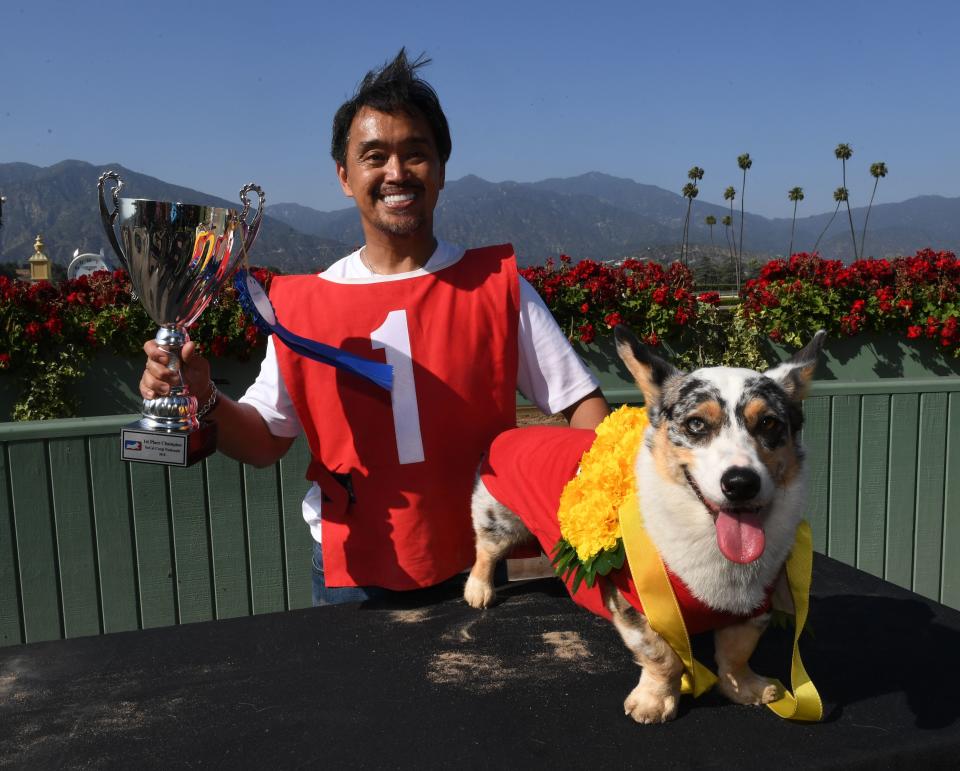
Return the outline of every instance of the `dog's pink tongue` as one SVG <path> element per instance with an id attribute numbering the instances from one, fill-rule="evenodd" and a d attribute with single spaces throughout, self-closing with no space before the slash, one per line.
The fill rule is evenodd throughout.
<path id="1" fill-rule="evenodd" d="M 765 535 L 761 525 L 760 512 L 754 511 L 720 510 L 716 520 L 717 540 L 719 548 L 725 557 L 731 561 L 743 564 L 752 562 L 760 557 L 765 547 Z"/>

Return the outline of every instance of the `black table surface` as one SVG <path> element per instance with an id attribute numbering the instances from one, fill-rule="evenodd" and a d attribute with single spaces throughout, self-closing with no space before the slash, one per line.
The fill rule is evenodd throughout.
<path id="1" fill-rule="evenodd" d="M 753 768 L 768 767 L 903 768 L 960 767 L 960 614 L 820 555 L 815 562 L 810 631 L 800 642 L 804 661 L 823 698 L 826 718 L 819 725 L 786 722 L 764 707 L 735 706 L 712 692 L 696 700 L 685 695 L 675 722 L 642 727 L 623 715 L 622 702 L 640 674 L 611 625 L 574 606 L 557 582 L 548 578 L 503 587 L 499 604 L 483 613 L 469 608 L 452 588 L 415 593 L 392 605 L 371 603 L 314 609 L 0 649 L 0 768 L 169 768 L 173 767 L 332 768 Z M 769 630 L 752 660 L 756 670 L 788 681 L 790 638 L 784 630 Z M 696 639 L 695 650 L 712 665 L 709 634 Z"/>

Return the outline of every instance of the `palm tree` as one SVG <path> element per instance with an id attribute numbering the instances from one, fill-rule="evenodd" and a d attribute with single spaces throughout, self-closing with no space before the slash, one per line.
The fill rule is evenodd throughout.
<path id="1" fill-rule="evenodd" d="M 743 179 L 741 191 L 741 208 L 740 231 L 738 258 L 738 276 L 739 274 L 739 266 L 742 262 L 743 238 L 744 216 L 745 180 L 747 170 L 751 168 L 752 161 L 748 152 L 738 156 L 737 162 L 739 167 L 743 172 Z"/>
<path id="2" fill-rule="evenodd" d="M 818 237 L 814 245 L 813 252 L 816 253 L 818 244 L 834 220 L 841 204 L 843 202 L 848 200 L 848 190 L 844 187 L 838 187 L 833 194 L 834 200 L 838 203 L 831 218 L 828 222 L 826 226 Z"/>
<path id="3" fill-rule="evenodd" d="M 713 233 L 713 227 L 716 225 L 717 221 L 716 217 L 713 215 L 707 215 L 705 219 L 705 224 L 709 227 L 710 231 L 711 248 L 712 252 L 715 249 Z"/>
<path id="4" fill-rule="evenodd" d="M 795 187 L 788 191 L 788 199 L 794 203 L 793 214 L 793 218 L 791 228 L 791 233 L 790 246 L 788 252 L 788 257 L 793 254 L 792 245 L 793 247 L 795 225 L 796 215 L 798 202 L 804 199 L 803 189 L 800 187 Z"/>
<path id="5" fill-rule="evenodd" d="M 3 238 L 2 234 L 3 226 L 3 205 L 7 200 L 6 196 L 0 195 L 0 256 L 4 255 L 3 254 Z"/>
<path id="6" fill-rule="evenodd" d="M 847 192 L 845 169 L 846 163 L 852 156 L 853 152 L 851 147 L 847 144 L 841 143 L 835 149 L 835 157 L 842 161 L 843 177 L 843 190 Z M 849 201 L 848 194 L 844 199 L 848 213 L 851 235 L 853 243 L 853 250 L 854 259 L 858 258 L 857 245 L 852 218 L 852 213 Z"/>
<path id="7" fill-rule="evenodd" d="M 724 200 L 728 200 L 730 203 L 730 212 L 731 222 L 732 224 L 734 200 L 736 196 L 736 189 L 732 186 L 728 186 L 724 192 Z M 736 242 L 735 235 L 731 232 L 731 241 L 734 252 L 736 249 Z M 733 252 L 731 254 L 733 257 Z"/>
<path id="8" fill-rule="evenodd" d="M 684 255 L 688 246 L 689 238 L 689 224 L 692 207 L 692 200 L 696 197 L 698 190 L 695 184 L 703 178 L 704 171 L 701 167 L 695 166 L 688 171 L 688 179 L 692 181 L 683 188 L 683 195 L 688 198 L 688 207 L 684 225 L 683 244 L 681 252 L 681 260 L 685 265 Z M 692 191 L 692 194 L 688 194 Z"/>
<path id="9" fill-rule="evenodd" d="M 886 176 L 887 172 L 887 168 L 885 162 L 878 162 L 871 165 L 870 172 L 874 178 L 875 182 L 866 214 L 861 239 L 861 252 L 860 257 L 862 258 L 865 253 L 865 236 L 867 227 L 867 223 L 874 199 L 879 179 Z"/>
<path id="10" fill-rule="evenodd" d="M 693 199 L 698 195 L 698 187 L 692 182 L 685 184 L 682 190 L 682 195 L 688 199 L 688 207 L 684 224 L 680 259 L 682 264 L 686 264 L 686 255 L 689 230 L 689 223 L 692 204 Z M 692 172 L 698 168 L 696 167 L 690 171 Z"/>
<path id="11" fill-rule="evenodd" d="M 736 262 L 733 245 L 732 224 L 733 220 L 731 215 L 726 215 L 721 219 L 721 223 L 724 226 L 726 239 L 731 258 L 731 263 L 735 270 Z"/>
<path id="12" fill-rule="evenodd" d="M 731 259 L 733 264 L 738 292 L 740 288 L 739 264 L 736 235 L 732 228 L 728 230 L 731 250 Z M 733 219 L 733 211 L 734 201 L 736 197 L 736 189 L 732 186 L 728 186 L 724 192 L 724 199 L 730 201 L 730 213 L 729 217 L 732 225 Z"/>

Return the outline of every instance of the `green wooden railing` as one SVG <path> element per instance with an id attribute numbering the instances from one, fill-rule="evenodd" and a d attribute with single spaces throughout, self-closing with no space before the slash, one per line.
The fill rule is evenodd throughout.
<path id="1" fill-rule="evenodd" d="M 189 469 L 120 462 L 118 430 L 133 416 L 121 416 L 0 425 L 0 645 L 152 627 L 306 607 L 310 604 L 310 543 L 299 505 L 307 486 L 302 477 L 307 461 L 305 443 L 298 441 L 284 459 L 271 468 L 256 469 L 216 455 Z"/>
<path id="2" fill-rule="evenodd" d="M 300 608 L 310 604 L 310 537 L 300 514 L 308 452 L 301 439 L 275 467 L 255 469 L 217 455 L 189 469 L 123 463 L 119 459 L 118 429 L 132 416 L 0 424 L 0 646 Z M 810 491 L 809 513 L 817 550 L 951 606 L 960 609 L 960 377 L 909 380 L 895 379 L 855 383 L 816 383 L 805 405 Z M 611 402 L 636 401 L 636 390 L 607 390 Z"/>

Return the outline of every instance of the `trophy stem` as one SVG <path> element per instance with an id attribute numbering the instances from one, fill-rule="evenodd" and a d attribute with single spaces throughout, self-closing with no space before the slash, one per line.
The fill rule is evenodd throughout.
<path id="1" fill-rule="evenodd" d="M 181 385 L 171 387 L 170 393 L 162 397 L 143 401 L 142 417 L 139 423 L 143 429 L 176 432 L 189 432 L 199 427 L 197 416 L 197 401 L 181 378 Z M 182 365 L 181 350 L 187 340 L 184 330 L 174 325 L 163 325 L 158 331 L 155 337 L 156 344 L 169 355 L 168 369 L 179 373 Z"/>

